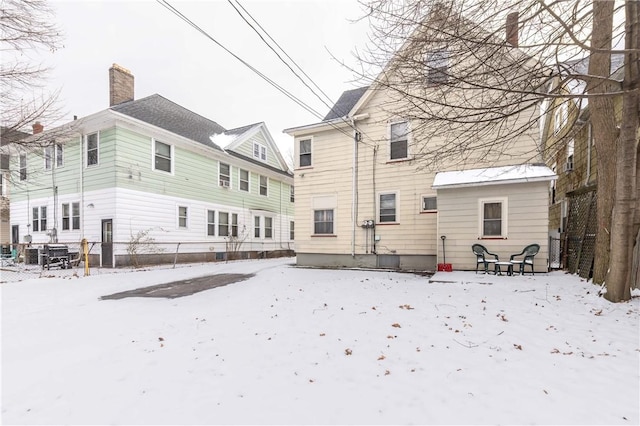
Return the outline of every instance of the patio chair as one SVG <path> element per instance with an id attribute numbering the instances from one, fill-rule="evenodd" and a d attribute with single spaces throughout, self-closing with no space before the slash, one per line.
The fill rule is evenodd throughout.
<path id="1" fill-rule="evenodd" d="M 494 264 L 499 261 L 498 255 L 490 252 L 481 244 L 472 244 L 472 252 L 476 255 L 477 260 L 476 265 L 476 272 L 477 274 L 479 264 L 483 264 L 485 274 L 488 273 L 489 269 L 488 267 L 489 263 Z M 486 255 L 494 256 L 496 259 L 487 259 Z"/>
<path id="2" fill-rule="evenodd" d="M 16 264 L 18 255 L 16 249 L 14 249 L 7 253 L 2 253 L 0 256 L 0 265 L 3 266 L 13 266 Z"/>
<path id="3" fill-rule="evenodd" d="M 510 255 L 510 262 L 514 264 L 514 266 L 519 265 L 519 271 L 522 276 L 525 271 L 525 266 L 530 266 L 532 275 L 534 275 L 534 256 L 539 253 L 540 246 L 537 244 L 530 244 L 525 247 L 520 253 Z M 524 257 L 520 260 L 515 260 L 515 258 L 522 256 Z"/>

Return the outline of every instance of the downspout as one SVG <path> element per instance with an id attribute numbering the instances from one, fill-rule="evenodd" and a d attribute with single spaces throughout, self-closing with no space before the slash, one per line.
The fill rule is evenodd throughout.
<path id="1" fill-rule="evenodd" d="M 372 246 L 371 253 L 373 254 L 377 254 L 376 243 L 375 237 L 376 233 L 375 231 L 377 223 L 377 209 L 376 182 L 376 168 L 377 154 L 378 146 L 376 145 L 373 150 L 372 178 L 372 183 L 373 211 L 373 226 L 371 230 L 371 239 L 372 237 L 371 248 Z"/>
<path id="2" fill-rule="evenodd" d="M 352 225 L 351 248 L 351 255 L 353 259 L 355 255 L 356 222 L 358 218 L 357 213 L 358 202 L 357 201 L 357 176 L 358 178 L 357 169 L 358 145 L 358 138 L 360 137 L 360 133 L 356 130 L 354 118 L 351 118 L 351 124 L 353 128 L 353 154 L 352 177 Z"/>
<path id="3" fill-rule="evenodd" d="M 585 180 L 585 186 L 588 186 L 589 182 L 590 182 L 591 164 L 592 139 L 592 126 L 590 121 L 587 126 L 588 128 L 588 135 L 587 144 L 588 142 L 587 151 L 587 168 Z"/>
<path id="4" fill-rule="evenodd" d="M 85 236 L 84 229 L 85 231 L 85 211 L 84 188 L 84 163 L 85 159 L 84 150 L 84 134 L 80 131 L 80 160 L 79 164 L 80 170 L 80 188 L 81 224 L 80 230 L 81 234 L 81 241 Z"/>

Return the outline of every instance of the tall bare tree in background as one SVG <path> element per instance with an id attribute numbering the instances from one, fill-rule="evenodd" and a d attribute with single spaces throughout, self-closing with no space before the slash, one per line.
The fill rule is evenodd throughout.
<path id="1" fill-rule="evenodd" d="M 479 159 L 498 162 L 509 158 L 513 139 L 531 134 L 531 129 L 540 125 L 544 112 L 553 99 L 572 100 L 581 105 L 588 101 L 592 122 L 598 165 L 598 231 L 594 267 L 594 283 L 606 282 L 606 297 L 613 302 L 630 299 L 632 256 L 636 236 L 640 237 L 640 157 L 639 150 L 640 26 L 638 1 L 493 0 L 374 0 L 362 3 L 372 27 L 371 45 L 358 58 L 362 66 L 361 77 L 391 90 L 390 103 L 402 103 L 408 107 L 400 114 L 420 126 L 417 157 L 423 167 L 436 168 L 444 157 L 455 160 L 461 168 L 470 167 Z M 590 57 L 588 73 L 579 74 L 566 67 L 567 61 Z M 624 55 L 624 76 L 622 80 L 613 78 L 612 55 Z M 585 90 L 571 93 L 561 90 L 571 81 L 580 81 Z M 621 120 L 616 120 L 613 97 L 622 97 L 623 109 Z M 542 146 L 535 144 L 538 149 L 529 153 L 529 162 L 542 161 Z M 428 143 L 433 139 L 445 139 L 443 144 Z M 558 84 L 549 84 L 559 77 L 566 80 Z M 430 81 L 438 84 L 425 84 L 425 72 Z"/>
<path id="2" fill-rule="evenodd" d="M 49 93 L 44 89 L 49 68 L 41 64 L 40 58 L 43 50 L 52 52 L 58 49 L 61 43 L 61 36 L 54 23 L 54 12 L 45 0 L 2 0 L 0 6 L 0 53 L 2 57 L 0 64 L 0 103 L 2 134 L 2 140 L 10 139 L 19 132 L 30 132 L 31 126 L 37 122 L 45 124 L 52 123 L 59 119 L 59 111 L 56 105 L 58 92 Z M 38 143 L 37 138 L 33 138 L 33 143 Z"/>

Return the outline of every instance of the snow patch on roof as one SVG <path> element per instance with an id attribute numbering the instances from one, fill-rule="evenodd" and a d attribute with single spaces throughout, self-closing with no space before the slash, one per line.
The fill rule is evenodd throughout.
<path id="1" fill-rule="evenodd" d="M 434 189 L 441 188 L 445 188 L 499 184 L 552 180 L 557 177 L 553 171 L 546 166 L 536 165 L 518 165 L 514 166 L 509 166 L 473 169 L 458 171 L 438 172 L 435 177 L 432 186 Z"/>
<path id="2" fill-rule="evenodd" d="M 220 134 L 215 134 L 210 136 L 210 140 L 215 144 L 224 148 L 230 144 L 236 139 L 237 135 L 230 135 L 223 133 L 218 133 Z"/>

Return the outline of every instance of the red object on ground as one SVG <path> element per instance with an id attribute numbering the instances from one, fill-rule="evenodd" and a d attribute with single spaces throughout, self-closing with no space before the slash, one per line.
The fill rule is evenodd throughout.
<path id="1" fill-rule="evenodd" d="M 452 264 L 448 263 L 438 263 L 437 268 L 438 271 L 448 272 L 452 272 Z"/>

